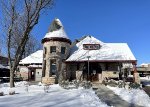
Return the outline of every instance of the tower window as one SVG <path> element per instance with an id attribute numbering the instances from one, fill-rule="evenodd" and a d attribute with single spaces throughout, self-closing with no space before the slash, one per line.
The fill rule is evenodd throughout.
<path id="1" fill-rule="evenodd" d="M 65 54 L 66 48 L 67 47 L 61 47 L 61 53 L 64 54 Z"/>
<path id="2" fill-rule="evenodd" d="M 56 52 L 56 46 L 51 46 L 50 49 L 50 53 Z"/>
<path id="3" fill-rule="evenodd" d="M 50 59 L 51 67 L 50 65 L 52 74 L 53 75 L 57 74 L 56 73 L 57 68 L 56 65 L 56 59 L 52 59 L 51 61 Z"/>

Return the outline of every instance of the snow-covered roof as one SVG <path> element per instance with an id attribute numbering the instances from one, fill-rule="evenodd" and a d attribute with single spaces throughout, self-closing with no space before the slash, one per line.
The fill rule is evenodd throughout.
<path id="1" fill-rule="evenodd" d="M 19 64 L 35 64 L 38 63 L 36 64 L 42 63 L 43 59 L 43 50 L 39 50 L 37 51 L 25 58 L 21 60 Z"/>
<path id="2" fill-rule="evenodd" d="M 128 43 L 104 43 L 95 38 L 91 36 L 88 36 L 86 37 L 75 45 L 76 46 L 72 47 L 71 51 L 71 55 L 70 56 L 66 61 L 84 61 L 88 60 L 88 56 L 90 56 L 89 60 L 93 60 L 96 61 L 94 60 L 103 61 L 101 60 L 105 61 L 110 60 L 108 61 L 113 60 L 111 61 L 116 60 L 136 60 L 133 54 L 127 44 Z M 100 44 L 100 49 L 96 50 L 84 50 L 83 48 L 83 44 Z"/>
<path id="3" fill-rule="evenodd" d="M 9 68 L 0 64 L 0 69 L 7 69 Z"/>
<path id="4" fill-rule="evenodd" d="M 144 67 L 149 67 L 150 65 L 150 63 L 143 63 L 139 66 Z"/>
<path id="5" fill-rule="evenodd" d="M 43 66 L 41 65 L 36 65 L 32 64 L 34 65 L 30 65 L 27 67 L 38 68 Z"/>
<path id="6" fill-rule="evenodd" d="M 55 38 L 53 37 L 58 38 L 64 38 L 69 39 L 67 35 L 61 22 L 59 19 L 54 19 L 54 20 L 51 25 L 49 31 L 45 36 L 44 38 Z"/>

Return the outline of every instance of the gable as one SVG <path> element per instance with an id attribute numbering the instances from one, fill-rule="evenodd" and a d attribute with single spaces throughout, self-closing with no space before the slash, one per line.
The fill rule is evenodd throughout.
<path id="1" fill-rule="evenodd" d="M 121 60 L 125 61 L 136 60 L 133 54 L 130 49 L 126 43 L 104 43 L 95 38 L 91 36 L 88 36 L 82 40 L 75 45 L 75 46 L 71 48 L 71 53 L 70 57 L 65 61 L 84 61 L 88 60 L 88 56 L 90 56 L 89 60 L 94 61 L 111 61 L 118 60 L 123 61 Z M 86 50 L 83 48 L 83 44 L 100 44 L 100 49 L 96 50 Z"/>
<path id="2" fill-rule="evenodd" d="M 43 58 L 43 50 L 39 50 L 37 51 L 25 58 L 20 61 L 19 64 L 42 64 Z"/>

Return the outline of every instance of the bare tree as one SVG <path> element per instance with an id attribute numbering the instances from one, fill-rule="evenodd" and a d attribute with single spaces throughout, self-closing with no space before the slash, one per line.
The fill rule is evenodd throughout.
<path id="1" fill-rule="evenodd" d="M 0 38 L 0 54 L 1 56 L 2 46 L 2 40 Z"/>
<path id="2" fill-rule="evenodd" d="M 3 16 L 2 18 L 4 31 L 7 38 L 7 49 L 9 62 L 10 72 L 10 87 L 14 87 L 14 73 L 16 70 L 20 60 L 21 59 L 26 46 L 28 40 L 31 34 L 31 32 L 35 26 L 37 24 L 38 24 L 39 19 L 42 12 L 46 12 L 44 10 L 51 8 L 52 8 L 54 1 L 55 0 L 1 0 L 1 4 Z M 14 42 L 16 38 L 16 37 L 19 39 L 14 45 Z M 13 56 L 15 57 L 12 57 Z"/>
<path id="3" fill-rule="evenodd" d="M 25 48 L 22 58 L 24 58 L 31 54 L 32 53 L 40 49 L 41 49 L 41 44 L 32 34 L 29 38 L 29 40 L 28 40 L 26 45 Z"/>

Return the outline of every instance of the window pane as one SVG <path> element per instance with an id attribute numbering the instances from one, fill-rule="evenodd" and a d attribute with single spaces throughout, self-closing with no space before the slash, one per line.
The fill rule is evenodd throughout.
<path id="1" fill-rule="evenodd" d="M 51 69 L 52 75 L 55 75 L 56 73 L 57 68 L 56 65 L 56 60 L 54 59 L 55 60 L 51 60 Z"/>
<path id="2" fill-rule="evenodd" d="M 89 49 L 89 45 L 87 45 L 83 44 L 83 48 L 86 50 Z"/>
<path id="3" fill-rule="evenodd" d="M 50 53 L 56 52 L 56 46 L 51 46 L 50 49 Z"/>
<path id="4" fill-rule="evenodd" d="M 61 53 L 64 54 L 65 54 L 66 47 L 65 49 L 65 47 L 61 47 Z"/>

